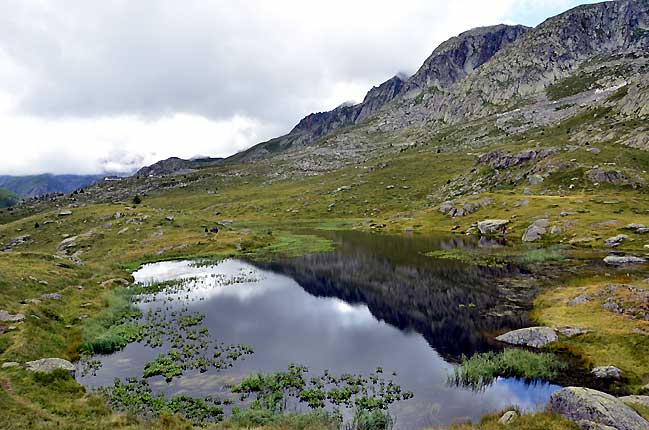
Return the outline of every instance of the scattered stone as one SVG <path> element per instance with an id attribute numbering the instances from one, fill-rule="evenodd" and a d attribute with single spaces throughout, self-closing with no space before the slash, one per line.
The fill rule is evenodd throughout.
<path id="1" fill-rule="evenodd" d="M 641 264 L 646 262 L 645 258 L 634 256 L 624 256 L 610 255 L 605 257 L 603 261 L 607 264 L 617 266 L 631 264 Z"/>
<path id="2" fill-rule="evenodd" d="M 9 248 L 15 247 L 26 243 L 31 241 L 31 236 L 29 235 L 23 235 L 14 238 L 9 242 L 8 247 Z"/>
<path id="3" fill-rule="evenodd" d="M 516 201 L 512 206 L 514 207 L 518 207 L 525 206 L 529 205 L 529 200 L 518 200 L 520 201 Z"/>
<path id="4" fill-rule="evenodd" d="M 347 186 L 342 186 L 333 191 L 333 193 L 334 195 L 342 191 L 351 190 L 352 188 L 352 186 L 350 185 L 345 185 Z"/>
<path id="5" fill-rule="evenodd" d="M 25 319 L 25 315 L 20 313 L 12 314 L 8 313 L 7 311 L 1 310 L 0 311 L 0 321 L 5 322 L 19 322 L 24 320 Z"/>
<path id="6" fill-rule="evenodd" d="M 58 213 L 58 216 L 63 217 L 72 215 L 72 211 L 69 210 L 65 210 Z"/>
<path id="7" fill-rule="evenodd" d="M 70 362 L 66 360 L 59 358 L 45 358 L 25 363 L 25 368 L 30 371 L 35 372 L 40 372 L 49 373 L 55 370 L 60 369 L 65 370 L 69 372 L 74 375 L 76 369 L 74 365 Z"/>
<path id="8" fill-rule="evenodd" d="M 631 230 L 636 230 L 641 229 L 647 227 L 643 224 L 635 223 L 631 223 L 624 227 L 624 229 Z"/>
<path id="9" fill-rule="evenodd" d="M 635 232 L 638 234 L 648 234 L 649 232 L 649 228 L 645 227 L 641 228 L 638 228 Z"/>
<path id="10" fill-rule="evenodd" d="M 575 306 L 580 304 L 585 303 L 590 301 L 590 295 L 588 294 L 584 294 L 570 300 L 568 303 L 571 306 Z"/>
<path id="11" fill-rule="evenodd" d="M 592 147 L 594 148 L 589 148 L 588 147 L 587 152 L 595 154 L 598 154 L 602 151 L 598 148 Z"/>
<path id="12" fill-rule="evenodd" d="M 168 221 L 173 222 L 175 218 L 172 216 L 167 216 L 164 218 Z"/>
<path id="13" fill-rule="evenodd" d="M 606 239 L 604 245 L 607 247 L 616 247 L 623 243 L 628 237 L 629 236 L 624 234 L 620 234 L 613 237 Z"/>
<path id="14" fill-rule="evenodd" d="M 517 345 L 523 345 L 536 348 L 539 348 L 559 339 L 554 329 L 547 327 L 529 327 L 508 332 L 497 337 L 496 340 L 507 343 Z"/>
<path id="15" fill-rule="evenodd" d="M 566 217 L 574 214 L 573 212 L 563 211 L 560 214 L 561 217 Z"/>
<path id="16" fill-rule="evenodd" d="M 129 227 L 124 227 L 124 228 L 118 231 L 117 234 L 120 235 L 124 234 L 125 233 L 129 230 Z"/>
<path id="17" fill-rule="evenodd" d="M 20 363 L 16 362 L 4 362 L 1 367 L 4 369 L 7 368 L 17 367 L 20 366 Z"/>
<path id="18" fill-rule="evenodd" d="M 66 238 L 60 242 L 57 246 L 57 252 L 60 253 L 67 253 L 68 250 L 77 246 L 76 241 L 79 238 L 76 236 L 73 236 Z"/>
<path id="19" fill-rule="evenodd" d="M 515 411 L 506 411 L 499 420 L 498 422 L 503 425 L 508 425 L 515 421 L 518 417 L 518 413 Z"/>
<path id="20" fill-rule="evenodd" d="M 483 234 L 499 234 L 497 233 L 503 234 L 506 229 L 506 225 L 510 223 L 510 220 L 502 219 L 489 219 L 481 221 L 477 224 L 479 231 Z"/>
<path id="21" fill-rule="evenodd" d="M 529 226 L 524 234 L 523 233 L 522 240 L 525 242 L 532 242 L 537 240 L 541 238 L 543 234 L 547 233 L 547 228 L 550 222 L 546 219 L 541 219 L 536 221 Z"/>
<path id="22" fill-rule="evenodd" d="M 530 175 L 527 177 L 529 185 L 536 185 L 542 183 L 544 180 L 543 176 L 536 174 L 532 175 Z"/>
<path id="23" fill-rule="evenodd" d="M 591 373 L 597 378 L 603 379 L 606 378 L 616 379 L 620 380 L 622 372 L 618 367 L 610 366 L 603 366 L 597 367 L 592 369 Z"/>
<path id="24" fill-rule="evenodd" d="M 553 412 L 560 414 L 572 421 L 577 422 L 581 426 L 582 420 L 585 425 L 591 423 L 607 426 L 617 430 L 636 430 L 649 428 L 649 423 L 630 407 L 625 404 L 620 400 L 606 393 L 582 387 L 567 387 L 551 394 L 550 407 Z"/>
<path id="25" fill-rule="evenodd" d="M 60 293 L 47 293 L 41 295 L 40 298 L 44 300 L 60 300 L 62 296 L 61 295 Z"/>

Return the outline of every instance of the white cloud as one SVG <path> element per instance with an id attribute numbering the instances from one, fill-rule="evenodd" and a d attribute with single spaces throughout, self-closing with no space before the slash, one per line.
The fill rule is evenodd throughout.
<path id="1" fill-rule="evenodd" d="M 348 100 L 361 100 L 367 90 L 401 71 L 414 72 L 439 42 L 470 28 L 505 21 L 536 20 L 570 6 L 574 1 L 551 0 L 547 5 L 529 0 L 461 0 L 450 2 L 438 0 L 407 0 L 398 4 L 385 0 L 310 2 L 298 0 L 187 1 L 157 0 L 122 0 L 106 2 L 82 0 L 2 0 L 0 19 L 0 140 L 5 156 L 0 162 L 0 173 L 53 172 L 86 172 L 152 162 L 169 156 L 224 155 L 288 130 L 307 113 L 330 109 Z"/>

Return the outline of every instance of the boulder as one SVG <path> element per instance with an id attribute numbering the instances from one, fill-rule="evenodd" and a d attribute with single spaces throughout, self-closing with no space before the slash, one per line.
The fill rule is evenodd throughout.
<path id="1" fill-rule="evenodd" d="M 18 367 L 20 364 L 17 362 L 13 362 L 9 361 L 11 362 L 4 362 L 1 367 L 4 369 L 9 368 Z"/>
<path id="2" fill-rule="evenodd" d="M 508 425 L 513 422 L 518 418 L 518 414 L 517 412 L 512 410 L 513 411 L 509 411 L 505 412 L 498 422 L 503 425 Z"/>
<path id="3" fill-rule="evenodd" d="M 649 428 L 649 423 L 630 407 L 625 404 L 620 400 L 608 394 L 583 387 L 567 387 L 557 391 L 551 395 L 550 408 L 553 412 L 560 414 L 568 419 L 577 423 L 583 428 L 604 429 L 608 426 L 616 430 L 640 430 Z M 600 425 L 600 427 L 592 427 L 592 425 Z"/>
<path id="4" fill-rule="evenodd" d="M 58 214 L 58 216 L 63 217 L 72 215 L 72 211 L 68 210 L 63 210 L 65 211 L 60 211 Z"/>
<path id="5" fill-rule="evenodd" d="M 617 266 L 631 264 L 641 264 L 647 261 L 645 258 L 633 256 L 625 256 L 609 255 L 602 260 L 607 264 Z"/>
<path id="6" fill-rule="evenodd" d="M 613 237 L 606 239 L 604 245 L 607 247 L 616 247 L 623 243 L 628 237 L 629 236 L 624 234 L 620 234 Z"/>
<path id="7" fill-rule="evenodd" d="M 590 295 L 588 294 L 583 294 L 579 296 L 578 296 L 573 299 L 571 299 L 568 303 L 569 306 L 575 306 L 580 304 L 589 302 L 590 300 Z"/>
<path id="8" fill-rule="evenodd" d="M 68 249 L 73 248 L 77 246 L 76 241 L 78 238 L 78 236 L 72 236 L 67 238 L 66 238 L 60 242 L 57 246 L 57 252 L 60 253 L 66 253 Z"/>
<path id="9" fill-rule="evenodd" d="M 531 242 L 535 241 L 539 239 L 547 232 L 547 228 L 550 222 L 546 219 L 537 220 L 529 226 L 524 234 L 523 233 L 522 240 L 525 242 Z"/>
<path id="10" fill-rule="evenodd" d="M 610 366 L 604 366 L 596 367 L 591 370 L 591 374 L 593 374 L 596 378 L 605 379 L 603 378 L 620 379 L 622 372 L 618 367 Z"/>
<path id="11" fill-rule="evenodd" d="M 494 234 L 501 233 L 505 230 L 506 225 L 510 223 L 510 220 L 502 219 L 486 219 L 488 220 L 479 221 L 477 225 L 479 230 L 483 234 Z"/>
<path id="12" fill-rule="evenodd" d="M 536 185 L 543 182 L 544 180 L 543 176 L 536 174 L 532 174 L 534 175 L 529 175 L 527 179 L 528 179 L 528 183 L 531 185 Z"/>
<path id="13" fill-rule="evenodd" d="M 499 341 L 516 345 L 522 345 L 530 347 L 539 348 L 547 344 L 558 340 L 557 334 L 553 328 L 547 327 L 529 327 L 508 332 L 495 338 Z"/>
<path id="14" fill-rule="evenodd" d="M 35 372 L 40 372 L 49 373 L 55 370 L 61 369 L 69 372 L 74 375 L 76 368 L 72 363 L 66 360 L 59 358 L 45 358 L 25 363 L 25 368 L 30 371 Z"/>
<path id="15" fill-rule="evenodd" d="M 26 318 L 23 314 L 19 313 L 15 314 L 11 314 L 6 311 L 2 310 L 0 310 L 0 321 L 5 322 L 18 322 L 22 321 Z"/>
<path id="16" fill-rule="evenodd" d="M 632 230 L 636 230 L 641 229 L 647 227 L 643 224 L 635 223 L 631 223 L 624 227 L 625 229 Z"/>
<path id="17" fill-rule="evenodd" d="M 60 300 L 62 296 L 61 295 L 60 293 L 47 293 L 41 295 L 40 298 L 44 300 Z"/>

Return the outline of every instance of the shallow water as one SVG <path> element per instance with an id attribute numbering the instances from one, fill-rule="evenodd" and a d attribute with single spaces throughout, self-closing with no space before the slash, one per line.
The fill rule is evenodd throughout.
<path id="1" fill-rule="evenodd" d="M 332 374 L 351 373 L 368 373 L 380 366 L 388 373 L 396 371 L 395 382 L 415 394 L 415 398 L 392 405 L 391 410 L 399 429 L 419 428 L 473 419 L 514 404 L 528 410 L 543 407 L 557 386 L 545 383 L 527 384 L 521 380 L 501 379 L 480 392 L 448 385 L 447 377 L 460 355 L 495 348 L 488 334 L 506 327 L 514 328 L 527 324 L 524 298 L 518 303 L 507 299 L 507 290 L 497 287 L 509 273 L 472 267 L 446 260 L 436 260 L 420 254 L 426 251 L 461 246 L 480 246 L 472 241 L 392 237 L 340 232 L 329 234 L 339 245 L 336 252 L 256 265 L 239 260 L 227 260 L 211 266 L 197 267 L 187 260 L 146 265 L 133 274 L 138 283 L 191 278 L 191 292 L 177 294 L 182 299 L 161 304 L 165 297 L 158 295 L 156 301 L 141 304 L 143 309 L 164 306 L 175 308 L 188 305 L 190 311 L 206 314 L 203 323 L 220 342 L 251 345 L 255 353 L 226 370 L 209 369 L 206 373 L 188 372 L 168 384 L 160 377 L 151 378 L 151 385 L 170 394 L 183 393 L 203 395 L 229 392 L 224 385 L 252 372 L 285 370 L 289 363 L 300 363 L 316 373 L 328 369 Z M 85 385 L 110 385 L 115 377 L 141 376 L 144 363 L 155 358 L 162 351 L 134 343 L 118 353 L 101 357 L 102 365 L 95 376 L 80 377 Z M 223 282 L 237 278 L 237 283 Z"/>

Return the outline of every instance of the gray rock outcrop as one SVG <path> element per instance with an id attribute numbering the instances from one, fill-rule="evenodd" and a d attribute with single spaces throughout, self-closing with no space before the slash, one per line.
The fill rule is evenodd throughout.
<path id="1" fill-rule="evenodd" d="M 0 321 L 5 322 L 19 322 L 24 320 L 25 316 L 24 315 L 20 313 L 12 314 L 4 310 L 0 310 Z"/>
<path id="2" fill-rule="evenodd" d="M 487 219 L 477 223 L 477 226 L 481 234 L 497 234 L 502 233 L 506 226 L 506 225 L 510 223 L 510 220 L 504 219 Z"/>
<path id="3" fill-rule="evenodd" d="M 548 327 L 529 327 L 508 332 L 495 338 L 499 341 L 515 345 L 519 345 L 537 348 L 543 347 L 549 343 L 556 341 L 558 338 L 556 331 L 552 328 Z"/>
<path id="4" fill-rule="evenodd" d="M 605 393 L 582 387 L 567 387 L 551 394 L 550 407 L 553 412 L 560 414 L 568 419 L 577 423 L 583 428 L 599 428 L 595 425 L 609 426 L 616 430 L 644 430 L 649 429 L 649 423 L 630 407 L 617 398 Z"/>
<path id="5" fill-rule="evenodd" d="M 546 219 L 539 219 L 530 225 L 525 232 L 522 237 L 522 241 L 527 242 L 533 242 L 539 240 L 547 232 L 547 228 L 549 225 L 549 221 Z"/>
<path id="6" fill-rule="evenodd" d="M 30 361 L 25 363 L 25 368 L 30 371 L 35 372 L 40 372 L 49 373 L 53 371 L 58 369 L 65 370 L 74 375 L 76 369 L 74 365 L 70 362 L 66 360 L 59 358 L 45 358 L 40 360 Z"/>
<path id="7" fill-rule="evenodd" d="M 645 258 L 634 256 L 624 256 L 610 255 L 602 259 L 605 263 L 610 265 L 617 266 L 631 264 L 641 264 L 647 261 Z"/>
<path id="8" fill-rule="evenodd" d="M 622 375 L 622 371 L 618 368 L 614 366 L 602 366 L 596 367 L 591 370 L 591 374 L 592 374 L 597 378 L 603 379 L 607 378 L 616 379 L 620 379 Z"/>

